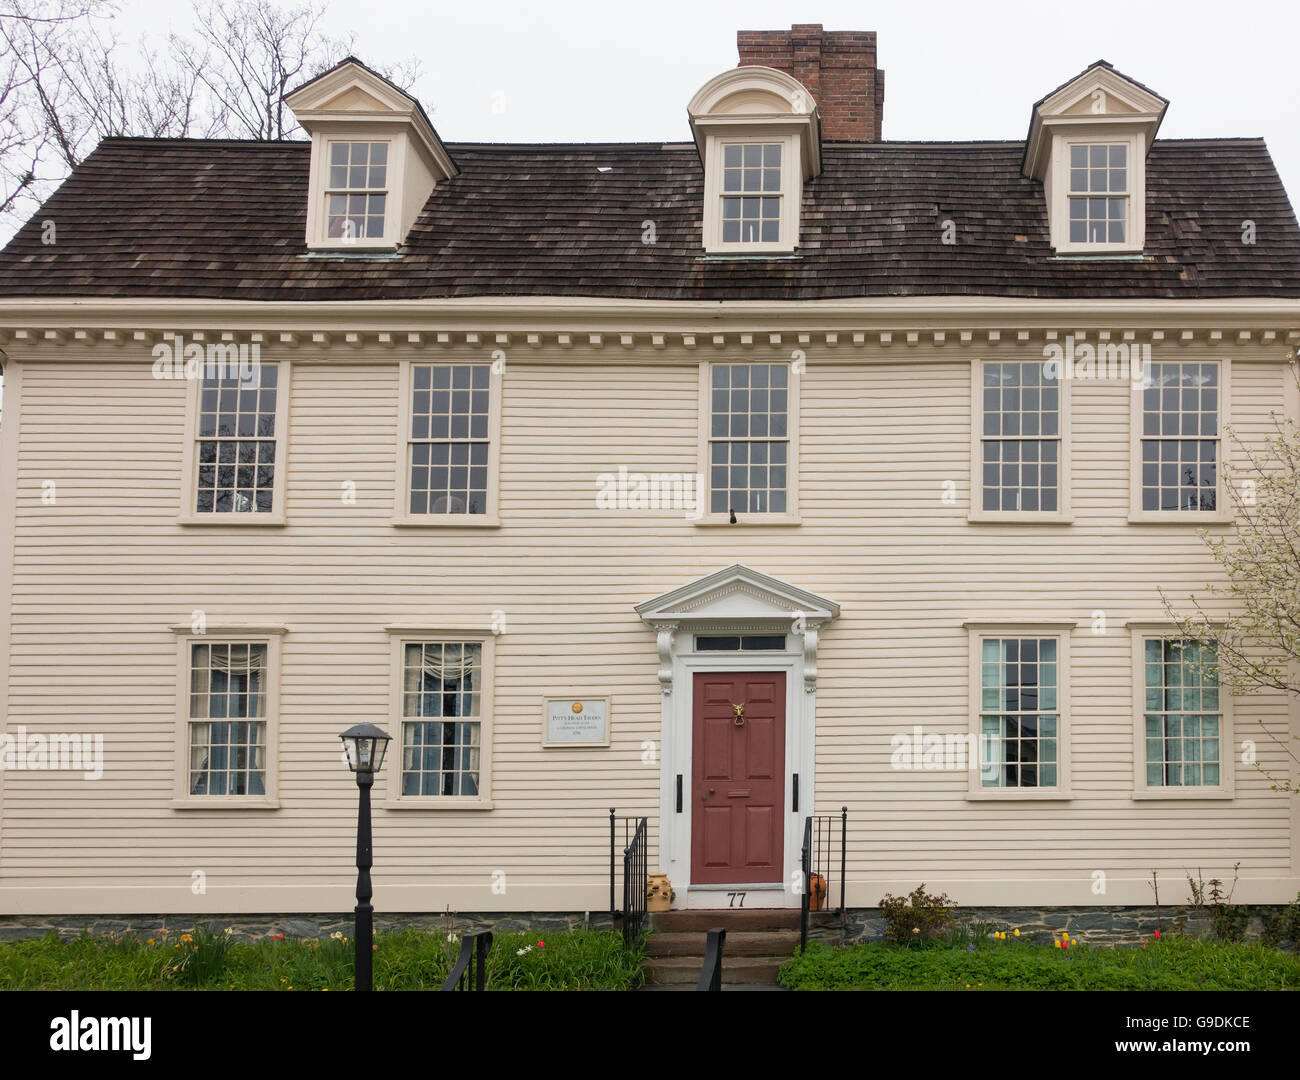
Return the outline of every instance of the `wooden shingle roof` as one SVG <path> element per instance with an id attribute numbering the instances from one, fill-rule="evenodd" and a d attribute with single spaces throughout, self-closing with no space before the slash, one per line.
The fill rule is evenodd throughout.
<path id="1" fill-rule="evenodd" d="M 399 256 L 309 256 L 304 241 L 310 144 L 177 140 L 108 139 L 73 173 L 0 254 L 0 296 L 170 297 L 314 301 L 451 297 L 568 296 L 682 300 L 765 299 L 804 300 L 877 296 L 1132 297 L 1141 298 L 1300 297 L 1300 228 L 1263 141 L 1257 139 L 1159 140 L 1148 157 L 1146 251 L 1142 259 L 1053 257 L 1041 184 L 1020 174 L 1024 142 L 934 143 L 825 143 L 823 173 L 805 186 L 800 246 L 796 257 L 706 257 L 701 248 L 702 169 L 695 148 L 689 144 L 447 145 L 461 172 L 435 188 Z M 44 246 L 40 231 L 45 220 L 56 222 L 57 243 Z M 1243 221 L 1255 221 L 1256 244 L 1243 244 Z M 942 243 L 944 221 L 955 222 L 957 244 Z"/>

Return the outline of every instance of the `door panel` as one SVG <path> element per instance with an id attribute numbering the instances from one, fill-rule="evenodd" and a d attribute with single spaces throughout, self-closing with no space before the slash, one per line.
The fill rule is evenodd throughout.
<path id="1" fill-rule="evenodd" d="M 692 815 L 692 883 L 711 884 L 778 882 L 783 880 L 785 708 L 785 673 L 726 672 L 695 674 L 693 690 Z M 743 706 L 743 723 L 737 723 L 736 705 Z"/>

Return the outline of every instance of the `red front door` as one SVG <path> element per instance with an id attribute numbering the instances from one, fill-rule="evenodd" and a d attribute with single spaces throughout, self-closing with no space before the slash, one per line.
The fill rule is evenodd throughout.
<path id="1" fill-rule="evenodd" d="M 783 878 L 785 706 L 785 673 L 725 672 L 694 675 L 692 782 L 692 883 L 711 884 L 782 882 Z"/>

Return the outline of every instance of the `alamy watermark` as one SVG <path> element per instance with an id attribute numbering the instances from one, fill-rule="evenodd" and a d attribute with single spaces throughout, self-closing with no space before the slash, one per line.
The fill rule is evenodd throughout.
<path id="1" fill-rule="evenodd" d="M 1063 380 L 1131 380 L 1139 384 L 1144 380 L 1146 365 L 1151 363 L 1151 344 L 1101 342 L 1096 345 L 1086 342 L 1076 342 L 1073 335 L 1067 335 L 1064 343 L 1050 342 L 1044 346 L 1043 354 L 1046 359 L 1042 370 L 1048 379 Z"/>
<path id="2" fill-rule="evenodd" d="M 210 342 L 204 343 L 193 341 L 186 343 L 182 335 L 168 333 L 150 350 L 154 359 L 152 367 L 153 377 L 160 380 L 181 379 L 236 379 L 245 387 L 257 387 L 257 371 L 261 361 L 259 343 Z"/>
<path id="3" fill-rule="evenodd" d="M 688 520 L 698 520 L 703 516 L 707 494 L 704 473 L 650 473 L 632 472 L 624 465 L 620 465 L 617 473 L 602 473 L 597 476 L 596 506 L 598 510 L 623 510 L 646 511 L 665 510 L 680 511 Z"/>
<path id="4" fill-rule="evenodd" d="M 57 732 L 49 734 L 29 733 L 24 725 L 19 725 L 14 734 L 0 734 L 0 771 L 81 771 L 85 780 L 99 780 L 103 774 L 103 734 Z"/>

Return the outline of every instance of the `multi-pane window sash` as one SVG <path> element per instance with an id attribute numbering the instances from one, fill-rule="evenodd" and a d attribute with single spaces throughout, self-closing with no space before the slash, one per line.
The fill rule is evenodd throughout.
<path id="1" fill-rule="evenodd" d="M 327 236 L 332 239 L 350 240 L 382 238 L 384 233 L 387 191 L 388 144 L 384 142 L 331 142 L 329 150 L 330 155 L 326 191 Z"/>
<path id="2" fill-rule="evenodd" d="M 188 790 L 192 796 L 264 796 L 266 792 L 266 711 L 267 645 L 252 643 L 192 644 L 190 651 L 189 692 L 189 747 Z"/>
<path id="3" fill-rule="evenodd" d="M 196 513 L 272 513 L 277 441 L 276 429 L 278 368 L 274 363 L 254 367 L 252 377 L 205 377 L 200 388 L 196 497 Z"/>
<path id="4" fill-rule="evenodd" d="M 1050 788 L 1058 785 L 1059 712 L 1058 697 L 1059 682 L 1058 641 L 1053 638 L 985 638 L 981 645 L 981 787 L 986 788 Z"/>
<path id="5" fill-rule="evenodd" d="M 727 243 L 779 243 L 782 205 L 782 145 L 778 143 L 766 144 L 728 144 L 723 147 L 722 195 L 722 242 Z"/>
<path id="6" fill-rule="evenodd" d="M 1127 238 L 1128 210 L 1128 144 L 1075 144 L 1070 147 L 1068 214 L 1070 243 L 1086 244 L 1123 244 Z"/>
<path id="7" fill-rule="evenodd" d="M 1060 429 L 1061 391 L 1057 373 L 1042 362 L 1004 362 L 983 364 L 982 414 L 982 508 L 986 511 L 1057 512 L 1060 508 Z"/>
<path id="8" fill-rule="evenodd" d="M 1222 713 L 1217 668 L 1217 653 L 1212 645 L 1203 645 L 1188 639 L 1145 639 L 1144 644 L 1144 710 L 1146 787 L 1220 786 Z"/>
<path id="9" fill-rule="evenodd" d="M 487 364 L 413 365 L 411 381 L 411 415 L 408 445 L 409 481 L 409 511 L 411 515 L 465 514 L 478 515 L 487 513 L 490 439 L 489 426 L 491 366 Z"/>
<path id="10" fill-rule="evenodd" d="M 407 642 L 403 647 L 403 704 L 401 789 L 403 796 L 478 796 L 480 789 L 480 764 L 482 717 L 483 645 L 475 642 Z"/>
<path id="11" fill-rule="evenodd" d="M 788 509 L 789 403 L 789 367 L 784 364 L 716 364 L 712 367 L 709 453 L 711 513 L 786 513 Z"/>
<path id="12" fill-rule="evenodd" d="M 1216 362 L 1152 362 L 1145 366 L 1142 395 L 1142 510 L 1147 511 L 1214 511 L 1217 506 L 1218 463 L 1220 434 L 1220 369 Z"/>

